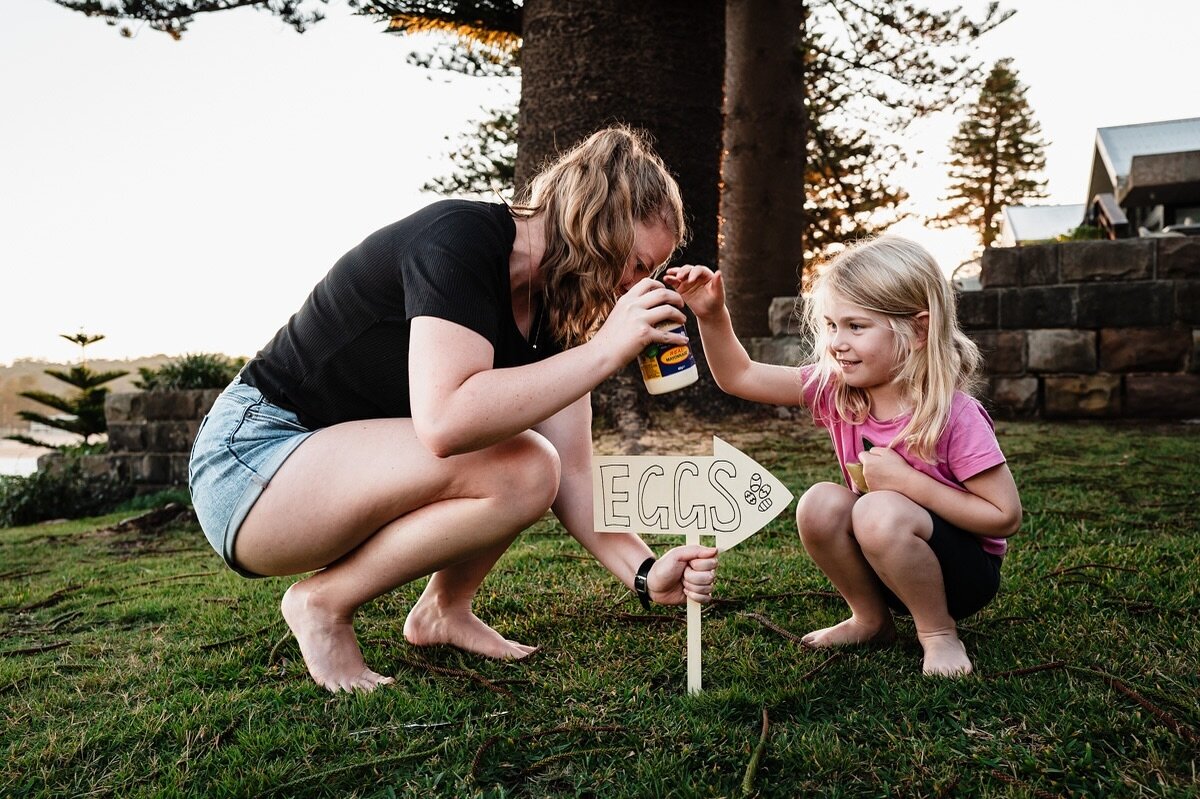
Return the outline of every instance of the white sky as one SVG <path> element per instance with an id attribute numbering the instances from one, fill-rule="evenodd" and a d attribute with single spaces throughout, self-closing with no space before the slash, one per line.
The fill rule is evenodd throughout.
<path id="1" fill-rule="evenodd" d="M 0 364 L 24 357 L 72 360 L 79 351 L 57 335 L 83 330 L 108 336 L 88 350 L 95 359 L 210 351 L 251 356 L 282 325 L 332 263 L 365 235 L 434 199 L 418 190 L 426 180 L 450 171 L 444 155 L 455 138 L 488 108 L 515 100 L 511 81 L 473 79 L 409 66 L 404 60 L 414 43 L 378 32 L 381 26 L 331 2 L 326 19 L 301 36 L 269 15 L 248 9 L 200 17 L 179 43 L 146 28 L 127 40 L 114 29 L 43 0 L 6 0 L 0 19 Z M 1200 28 L 1200 3 L 1195 0 L 1008 0 L 1016 15 L 978 45 L 982 60 L 1012 56 L 1047 141 L 1049 203 L 1084 203 L 1096 127 L 1200 116 L 1194 36 Z M 944 159 L 957 119 L 945 116 L 912 125 L 910 147 L 923 153 L 912 171 L 897 177 L 918 214 L 933 215 L 946 186 Z M 928 245 L 948 271 L 969 256 L 975 240 L 968 230 L 928 231 L 918 219 L 893 228 Z M 966 0 L 967 9 L 983 8 L 983 0 Z"/>

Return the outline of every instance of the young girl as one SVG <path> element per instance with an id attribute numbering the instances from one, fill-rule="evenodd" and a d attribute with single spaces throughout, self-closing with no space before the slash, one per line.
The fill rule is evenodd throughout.
<path id="1" fill-rule="evenodd" d="M 803 642 L 814 648 L 891 641 L 896 637 L 891 610 L 912 616 L 924 654 L 924 673 L 949 676 L 969 673 L 973 668 L 954 624 L 984 607 L 996 594 L 1007 537 L 1017 532 L 1022 514 L 1018 492 L 984 408 L 968 394 L 981 360 L 977 348 L 958 328 L 953 291 L 930 254 L 913 241 L 882 236 L 844 251 L 821 272 L 806 309 L 813 336 L 812 363 L 798 368 L 753 362 L 735 336 L 725 302 L 721 276 L 705 267 L 689 265 L 667 271 L 666 283 L 675 286 L 697 317 L 707 361 L 717 383 L 726 392 L 745 399 L 780 405 L 804 404 L 831 435 L 846 485 L 822 482 L 811 487 L 798 502 L 797 525 L 806 550 L 846 600 L 852 615 L 838 625 L 808 633 Z M 861 466 L 862 486 L 850 477 Z"/>

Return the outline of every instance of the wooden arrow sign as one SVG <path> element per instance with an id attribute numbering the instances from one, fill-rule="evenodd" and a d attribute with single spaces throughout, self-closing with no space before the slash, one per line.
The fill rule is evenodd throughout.
<path id="1" fill-rule="evenodd" d="M 754 534 L 790 504 L 793 495 L 766 469 L 728 443 L 713 436 L 713 456 L 594 456 L 592 465 L 595 530 L 602 532 L 635 532 L 641 534 L 684 535 L 688 544 L 700 544 L 703 536 L 714 536 L 716 546 L 724 552 Z M 700 604 L 688 599 L 688 693 L 701 691 L 701 651 Z"/>

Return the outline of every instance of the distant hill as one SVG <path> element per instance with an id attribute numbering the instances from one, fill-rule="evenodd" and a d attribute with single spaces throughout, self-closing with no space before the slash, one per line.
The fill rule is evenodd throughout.
<path id="1" fill-rule="evenodd" d="M 68 385 L 43 373 L 47 369 L 69 370 L 71 364 L 52 363 L 34 359 L 19 359 L 9 366 L 0 366 L 0 434 L 26 431 L 29 423 L 20 418 L 17 411 L 24 410 L 53 414 L 54 410 L 20 396 L 21 391 L 40 390 L 63 396 L 74 390 Z M 89 359 L 88 366 L 96 371 L 124 370 L 131 373 L 106 384 L 110 391 L 116 392 L 137 390 L 132 382 L 140 377 L 138 369 L 142 367 L 153 368 L 175 359 L 171 356 L 156 355 L 129 360 L 119 360 Z"/>

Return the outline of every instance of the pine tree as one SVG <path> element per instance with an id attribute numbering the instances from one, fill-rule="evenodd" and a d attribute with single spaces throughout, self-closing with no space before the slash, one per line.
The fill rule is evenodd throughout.
<path id="1" fill-rule="evenodd" d="M 129 373 L 125 371 L 95 372 L 87 366 L 86 347 L 106 337 L 101 334 L 89 334 L 82 332 L 73 335 L 59 334 L 64 338 L 81 346 L 81 362 L 65 372 L 57 369 L 45 369 L 44 373 L 73 387 L 78 391 L 74 396 L 63 397 L 43 391 L 22 391 L 20 395 L 66 414 L 66 418 L 48 416 L 37 412 L 21 410 L 17 413 L 23 419 L 82 436 L 84 446 L 92 444 L 92 438 L 108 431 L 103 408 L 109 390 L 102 385 Z M 61 450 L 67 447 L 51 445 L 24 435 L 9 435 L 9 439 L 34 446 Z"/>
<path id="2" fill-rule="evenodd" d="M 897 143 L 884 141 L 881 135 L 889 127 L 884 120 L 866 118 L 864 113 L 847 113 L 848 106 L 862 93 L 866 77 L 839 64 L 830 56 L 825 33 L 809 30 L 805 69 L 807 118 L 806 203 L 802 232 L 805 260 L 810 263 L 828 253 L 831 246 L 878 233 L 906 216 L 898 209 L 909 195 L 894 183 L 893 174 L 906 158 Z M 888 105 L 888 115 L 900 117 L 909 113 L 901 103 Z"/>
<path id="3" fill-rule="evenodd" d="M 1026 98 L 1026 86 L 1019 81 L 1010 57 L 996 62 L 981 88 L 979 96 L 951 142 L 952 159 L 949 163 L 950 194 L 942 199 L 952 203 L 950 210 L 931 221 L 942 228 L 964 223 L 978 230 L 984 248 L 990 246 L 997 236 L 1002 207 L 1027 199 L 1045 197 L 1045 180 L 1034 176 L 1045 167 L 1045 142 L 1040 139 L 1041 131 Z"/>
<path id="4" fill-rule="evenodd" d="M 459 147 L 446 155 L 456 171 L 448 175 L 436 177 L 422 186 L 422 190 L 449 196 L 476 196 L 492 200 L 499 194 L 509 202 L 513 200 L 513 187 L 517 150 L 517 114 L 515 108 L 489 110 L 490 116 L 476 123 L 476 130 L 457 135 Z"/>

